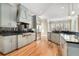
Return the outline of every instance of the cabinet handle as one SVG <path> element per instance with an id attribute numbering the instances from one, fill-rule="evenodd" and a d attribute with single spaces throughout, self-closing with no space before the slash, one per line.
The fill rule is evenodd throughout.
<path id="1" fill-rule="evenodd" d="M 28 35 L 22 35 L 23 37 L 32 35 L 30 34 Z"/>

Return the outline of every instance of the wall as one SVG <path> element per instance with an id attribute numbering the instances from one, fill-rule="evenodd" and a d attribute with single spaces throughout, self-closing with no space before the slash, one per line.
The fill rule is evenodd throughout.
<path id="1" fill-rule="evenodd" d="M 0 28 L 1 26 L 1 9 L 0 10 Z M 0 3 L 0 8 L 1 8 L 1 4 Z"/>
<path id="2" fill-rule="evenodd" d="M 48 26 L 47 20 L 45 19 L 42 20 L 42 24 L 41 27 L 42 25 L 41 31 L 42 29 L 42 36 L 47 36 Z"/>
<path id="3" fill-rule="evenodd" d="M 71 23 L 71 31 L 79 32 L 77 31 L 79 31 L 78 28 L 78 16 L 74 16 L 73 18 L 72 16 Z"/>

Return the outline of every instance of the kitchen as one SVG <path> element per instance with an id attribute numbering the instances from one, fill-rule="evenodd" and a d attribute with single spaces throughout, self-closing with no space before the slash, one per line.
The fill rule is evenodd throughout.
<path id="1" fill-rule="evenodd" d="M 21 5 L 21 6 L 18 4 L 11 4 L 5 3 L 7 4 L 2 3 L 4 4 L 0 4 L 0 12 L 1 10 L 0 15 L 1 15 L 0 18 L 1 18 L 0 21 L 0 51 L 2 54 L 6 54 L 11 52 L 24 46 L 28 44 L 29 44 L 35 40 L 36 40 L 36 35 L 34 26 L 32 26 L 33 24 L 33 20 L 32 19 L 33 17 L 30 13 L 30 11 L 26 12 L 28 10 L 26 8 Z M 19 16 L 18 17 L 18 18 L 15 17 Z M 19 12 L 18 10 L 19 7 Z"/>
<path id="2" fill-rule="evenodd" d="M 22 54 L 19 51 L 18 53 L 19 49 L 25 48 L 23 49 L 26 50 L 27 50 L 27 52 L 23 52 L 28 54 L 26 55 L 27 54 L 23 54 L 25 55 L 23 56 L 31 55 L 31 52 L 30 52 L 28 53 L 28 49 L 29 50 L 31 49 L 31 50 L 39 48 L 40 49 L 36 50 L 32 51 L 32 52 L 36 51 L 38 52 L 36 52 L 38 56 L 42 54 L 39 53 L 41 53 L 46 56 L 48 55 L 48 56 L 52 55 L 50 56 L 76 56 L 78 55 L 79 57 L 79 36 L 78 38 L 79 34 L 79 15 L 78 8 L 79 4 L 73 3 L 54 3 L 56 4 L 52 3 L 38 3 L 34 4 L 30 3 L 0 3 L 0 54 L 2 54 L 4 56 L 10 55 L 10 53 L 12 53 L 17 52 L 15 53 L 14 57 L 15 55 L 18 56 Z M 32 47 L 33 44 L 36 47 L 34 48 Z M 29 47 L 30 46 L 31 48 L 26 48 L 24 47 Z M 35 53 L 34 56 L 36 55 Z M 65 7 L 62 7 L 63 6 Z M 33 43 L 34 42 L 36 43 Z M 53 54 L 54 53 L 56 54 Z"/>

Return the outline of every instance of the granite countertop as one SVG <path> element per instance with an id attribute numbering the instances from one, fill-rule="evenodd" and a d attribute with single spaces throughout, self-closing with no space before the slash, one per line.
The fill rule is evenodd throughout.
<path id="1" fill-rule="evenodd" d="M 74 35 L 79 36 L 79 32 L 75 32 L 69 31 L 51 31 L 54 33 L 60 33 L 70 35 Z"/>
<path id="2" fill-rule="evenodd" d="M 79 44 L 79 42 L 78 42 L 66 41 L 68 43 Z"/>
<path id="3" fill-rule="evenodd" d="M 60 36 L 64 38 L 67 43 L 75 43 L 79 44 L 78 35 L 79 37 L 79 32 L 66 31 L 51 31 L 54 33 L 60 34 Z M 77 38 L 74 37 L 78 36 L 77 37 Z"/>
<path id="4" fill-rule="evenodd" d="M 0 34 L 2 36 L 8 36 L 13 35 L 17 35 L 25 33 L 33 33 L 35 32 L 25 31 L 1 31 Z"/>

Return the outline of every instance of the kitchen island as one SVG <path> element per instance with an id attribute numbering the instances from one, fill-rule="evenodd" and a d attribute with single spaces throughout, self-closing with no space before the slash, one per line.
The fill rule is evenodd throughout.
<path id="1" fill-rule="evenodd" d="M 55 43 L 60 45 L 60 47 L 62 50 L 62 55 L 67 56 L 67 55 L 70 56 L 79 56 L 79 37 L 78 39 L 79 33 L 78 32 L 74 32 L 66 31 L 52 31 L 50 35 L 50 37 L 48 36 L 50 38 L 50 41 L 55 42 Z"/>

